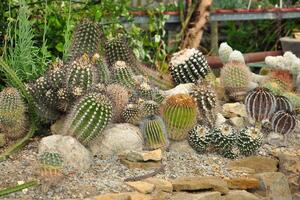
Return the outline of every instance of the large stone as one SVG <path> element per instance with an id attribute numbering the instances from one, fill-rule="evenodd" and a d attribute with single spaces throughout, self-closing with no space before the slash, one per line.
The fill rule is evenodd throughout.
<path id="1" fill-rule="evenodd" d="M 155 185 L 151 183 L 140 181 L 136 181 L 132 182 L 126 182 L 126 184 L 134 189 L 139 192 L 145 194 L 149 194 L 153 192 L 155 188 Z"/>
<path id="2" fill-rule="evenodd" d="M 229 189 L 228 190 L 227 182 L 220 178 L 216 177 L 200 177 L 195 176 L 191 177 L 180 177 L 176 179 L 172 180 L 173 190 L 178 191 L 189 191 L 204 190 L 211 189 L 215 191 L 217 191 L 223 194 L 224 194 L 228 193 Z"/>
<path id="3" fill-rule="evenodd" d="M 108 157 L 114 155 L 119 155 L 125 151 L 130 150 L 142 151 L 143 147 L 143 138 L 139 128 L 133 125 L 126 123 L 122 124 L 115 124 L 111 125 L 104 130 L 102 134 L 102 137 L 96 139 L 90 146 L 91 151 L 95 155 L 99 155 L 104 157 Z"/>
<path id="4" fill-rule="evenodd" d="M 281 146 L 284 144 L 284 139 L 283 135 L 278 133 L 272 132 L 267 136 L 266 142 L 271 145 L 276 147 Z"/>
<path id="5" fill-rule="evenodd" d="M 273 200 L 292 200 L 292 196 L 289 188 L 288 181 L 284 174 L 280 172 L 267 172 L 265 173 L 256 174 L 260 181 L 260 187 L 257 193 L 261 195 L 265 196 Z"/>
<path id="6" fill-rule="evenodd" d="M 238 116 L 230 118 L 230 120 L 229 120 L 236 128 L 240 129 L 245 127 L 244 118 L 242 117 L 236 117 Z"/>
<path id="7" fill-rule="evenodd" d="M 142 169 L 146 169 L 144 170 L 152 169 L 156 169 L 161 167 L 162 166 L 162 162 L 160 161 L 161 162 L 153 161 L 141 162 L 135 161 L 131 161 L 127 160 L 125 156 L 124 155 L 120 155 L 122 156 L 119 156 L 120 163 L 121 163 L 127 167 L 131 169 L 137 169 L 135 168 Z"/>
<path id="8" fill-rule="evenodd" d="M 260 184 L 258 179 L 253 177 L 238 177 L 234 178 L 229 178 L 224 180 L 227 182 L 229 188 L 232 189 L 239 189 L 243 190 L 250 189 L 254 189 L 258 188 Z"/>
<path id="9" fill-rule="evenodd" d="M 44 137 L 41 141 L 38 148 L 39 155 L 43 154 L 45 152 L 55 152 L 60 153 L 63 158 L 64 162 L 63 161 L 64 166 L 68 169 L 77 171 L 86 170 L 91 166 L 92 162 L 92 157 L 89 151 L 81 144 L 74 138 L 70 136 L 55 135 L 51 135 L 53 136 Z"/>
<path id="10" fill-rule="evenodd" d="M 3 147 L 6 143 L 6 141 L 5 134 L 0 133 L 0 147 Z"/>
<path id="11" fill-rule="evenodd" d="M 144 181 L 155 185 L 157 190 L 158 189 L 162 191 L 171 193 L 173 190 L 173 186 L 171 182 L 166 180 L 154 177 L 150 177 L 152 178 L 148 178 L 144 180 Z"/>
<path id="12" fill-rule="evenodd" d="M 126 151 L 124 154 L 127 160 L 135 162 L 139 162 L 144 161 L 142 162 L 149 161 L 158 161 L 162 160 L 162 153 L 161 149 L 156 149 L 158 150 L 148 151 L 133 151 L 135 150 Z"/>
<path id="13" fill-rule="evenodd" d="M 273 172 L 277 171 L 278 161 L 278 160 L 267 157 L 261 156 L 252 156 L 245 158 L 231 161 L 228 165 L 228 168 L 237 168 L 241 167 L 244 168 L 248 168 L 253 169 L 255 173 L 269 172 Z"/>
<path id="14" fill-rule="evenodd" d="M 244 190 L 231 190 L 233 191 L 229 191 L 229 193 L 222 197 L 222 200 L 260 200 L 260 198 L 259 198 L 253 194 L 250 193 Z"/>
<path id="15" fill-rule="evenodd" d="M 179 193 L 174 193 L 174 195 L 169 199 L 172 200 L 221 200 L 221 196 L 220 192 L 206 192 L 194 194 L 193 193 L 177 192 Z"/>
<path id="16" fill-rule="evenodd" d="M 247 114 L 245 105 L 238 102 L 234 103 L 227 103 L 223 105 L 223 113 L 224 117 L 230 118 L 238 116 L 239 117 L 247 117 Z"/>
<path id="17" fill-rule="evenodd" d="M 129 194 L 121 193 L 109 193 L 107 194 L 99 195 L 91 198 L 85 199 L 88 200 L 131 200 L 131 196 Z"/>
<path id="18" fill-rule="evenodd" d="M 56 122 L 51 125 L 50 129 L 52 134 L 62 134 L 63 130 L 63 129 L 65 126 L 66 117 L 64 116 L 60 117 L 57 121 L 56 119 Z"/>

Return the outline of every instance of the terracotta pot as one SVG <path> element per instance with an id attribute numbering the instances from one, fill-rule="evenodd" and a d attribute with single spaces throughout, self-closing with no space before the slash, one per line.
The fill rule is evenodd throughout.
<path id="1" fill-rule="evenodd" d="M 247 9 L 235 9 L 236 12 L 241 13 L 248 13 L 250 11 Z"/>
<path id="2" fill-rule="evenodd" d="M 137 16 L 145 16 L 148 14 L 144 11 L 129 11 L 130 14 Z"/>
<path id="3" fill-rule="evenodd" d="M 223 9 L 216 9 L 215 12 L 218 13 L 233 13 L 234 11 L 235 10 Z"/>
<path id="4" fill-rule="evenodd" d="M 282 8 L 281 11 L 284 12 L 288 12 L 297 11 L 297 9 L 295 8 Z"/>

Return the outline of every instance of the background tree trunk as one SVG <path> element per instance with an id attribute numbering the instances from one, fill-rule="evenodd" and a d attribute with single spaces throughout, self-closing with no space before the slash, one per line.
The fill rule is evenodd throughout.
<path id="1" fill-rule="evenodd" d="M 208 20 L 209 14 L 209 9 L 212 3 L 212 0 L 199 0 L 197 4 L 194 12 L 193 15 L 190 20 L 189 25 L 186 30 L 184 38 L 181 44 L 181 49 L 188 48 L 198 48 L 199 45 L 203 34 L 203 30 L 205 25 Z"/>

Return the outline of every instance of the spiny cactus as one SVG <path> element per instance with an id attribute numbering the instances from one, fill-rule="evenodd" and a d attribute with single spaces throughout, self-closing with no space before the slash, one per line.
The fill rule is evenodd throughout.
<path id="1" fill-rule="evenodd" d="M 197 105 L 193 98 L 189 95 L 185 94 L 178 94 L 176 95 L 170 96 L 162 106 L 162 115 L 165 122 L 168 130 L 169 138 L 173 140 L 182 140 L 186 138 L 189 130 L 195 125 L 197 112 Z"/>
<path id="2" fill-rule="evenodd" d="M 193 129 L 189 131 L 188 140 L 189 144 L 193 149 L 199 153 L 204 153 L 209 145 L 210 144 L 210 140 L 208 136 L 209 134 L 209 129 L 208 127 L 197 124 Z"/>
<path id="3" fill-rule="evenodd" d="M 208 136 L 212 144 L 216 147 L 222 151 L 226 151 L 232 149 L 236 141 L 235 141 L 237 137 L 237 133 L 235 129 L 231 126 L 227 124 L 222 124 L 222 125 L 216 128 L 214 128 L 212 132 Z"/>
<path id="4" fill-rule="evenodd" d="M 140 109 L 142 114 L 143 112 L 143 116 L 148 117 L 146 116 L 157 115 L 159 112 L 159 104 L 158 104 L 154 101 L 150 100 L 146 100 L 148 101 L 145 101 L 141 104 L 141 108 Z"/>
<path id="5" fill-rule="evenodd" d="M 104 84 L 108 84 L 110 80 L 110 72 L 106 63 L 101 59 L 97 59 L 95 64 L 97 69 L 99 80 L 99 82 Z"/>
<path id="6" fill-rule="evenodd" d="M 77 98 L 84 95 L 89 88 L 94 84 L 98 82 L 98 78 L 96 69 L 94 61 L 95 61 L 94 58 L 90 60 L 89 55 L 85 54 L 79 58 L 75 60 L 68 66 L 67 70 L 66 79 L 66 83 L 68 91 L 72 98 L 76 99 Z"/>
<path id="7" fill-rule="evenodd" d="M 291 103 L 294 109 L 296 108 L 300 108 L 300 95 L 296 93 L 290 92 L 285 92 L 287 93 L 283 93 L 282 96 L 286 97 Z"/>
<path id="8" fill-rule="evenodd" d="M 78 139 L 82 144 L 87 144 L 95 138 L 99 136 L 110 120 L 112 116 L 112 107 L 111 103 L 107 97 L 101 94 L 91 93 L 81 98 L 78 104 L 74 108 L 68 117 L 68 119 L 65 126 L 65 130 L 68 134 L 72 135 Z"/>
<path id="9" fill-rule="evenodd" d="M 143 120 L 140 125 L 141 130 L 144 136 L 144 138 L 145 144 L 148 149 L 156 149 L 160 148 L 165 147 L 168 145 L 167 132 L 165 125 L 161 117 L 155 115 L 151 115 L 143 119 Z"/>
<path id="10" fill-rule="evenodd" d="M 127 89 L 123 86 L 119 84 L 109 84 L 106 89 L 106 93 L 111 101 L 113 106 L 113 114 L 112 121 L 115 122 L 120 122 L 122 118 L 122 113 L 129 101 L 129 93 Z"/>
<path id="11" fill-rule="evenodd" d="M 108 65 L 112 68 L 114 64 L 118 61 L 123 61 L 130 67 L 135 71 L 137 67 L 137 60 L 132 50 L 129 45 L 127 37 L 124 35 L 119 35 L 119 36 L 105 43 L 105 52 L 106 58 L 108 62 Z"/>
<path id="12" fill-rule="evenodd" d="M 130 104 L 127 105 L 124 110 L 122 114 L 122 117 L 125 122 L 130 123 L 136 125 L 138 124 L 141 118 L 142 114 L 139 108 L 139 105 L 130 103 Z"/>
<path id="13" fill-rule="evenodd" d="M 248 67 L 243 63 L 232 61 L 233 62 L 228 62 L 221 70 L 221 74 L 220 79 L 221 83 L 225 89 L 226 94 L 231 98 L 235 100 L 242 100 L 249 86 L 251 79 L 251 73 Z"/>
<path id="14" fill-rule="evenodd" d="M 165 96 L 158 88 L 154 88 L 153 90 L 152 88 L 152 97 L 153 101 L 157 102 L 158 104 L 162 103 L 165 98 Z"/>
<path id="15" fill-rule="evenodd" d="M 237 158 L 240 154 L 240 152 L 237 146 L 235 145 L 230 148 L 228 149 L 220 149 L 219 148 L 218 153 L 224 157 L 229 159 L 233 159 Z"/>
<path id="16" fill-rule="evenodd" d="M 262 145 L 263 135 L 260 131 L 259 129 L 253 127 L 249 127 L 241 130 L 238 135 L 237 141 L 237 145 L 241 154 L 244 155 L 248 156 L 254 154 L 260 147 Z"/>
<path id="17" fill-rule="evenodd" d="M 249 92 L 245 99 L 246 110 L 248 115 L 254 120 L 257 122 L 259 122 L 263 120 L 267 120 L 272 115 L 276 108 L 276 98 L 268 89 L 259 87 Z"/>
<path id="18" fill-rule="evenodd" d="M 150 100 L 152 100 L 152 96 L 153 94 L 152 89 L 150 85 L 148 83 L 144 82 L 145 83 L 140 84 L 138 88 L 139 97 L 143 99 Z"/>
<path id="19" fill-rule="evenodd" d="M 102 32 L 102 28 L 99 23 L 95 23 L 88 20 L 84 20 L 79 22 L 76 26 L 72 37 L 71 46 L 69 52 L 69 60 L 71 61 L 77 58 L 83 56 L 81 55 L 86 54 L 91 58 L 95 53 L 99 53 L 101 42 L 103 42 L 104 38 L 104 36 Z"/>
<path id="20" fill-rule="evenodd" d="M 120 84 L 123 85 L 129 89 L 133 89 L 133 88 L 135 85 L 135 81 L 133 77 L 134 75 L 131 70 L 126 64 L 124 61 L 118 61 L 114 64 L 113 69 L 113 78 L 115 82 Z"/>
<path id="21" fill-rule="evenodd" d="M 288 98 L 287 98 L 283 96 L 275 96 L 276 100 L 276 107 L 275 112 L 280 111 L 278 110 L 283 110 L 291 112 L 293 111 L 293 107 L 291 103 Z"/>
<path id="22" fill-rule="evenodd" d="M 222 42 L 224 43 L 221 43 L 218 51 L 219 57 L 223 64 L 226 64 L 228 61 L 230 55 L 233 51 L 233 50 L 226 42 Z"/>
<path id="23" fill-rule="evenodd" d="M 65 79 L 65 70 L 63 61 L 59 59 L 58 58 L 55 62 L 51 63 L 50 67 L 45 76 L 49 85 L 50 85 L 52 89 L 56 91 L 62 87 Z"/>
<path id="24" fill-rule="evenodd" d="M 281 110 L 274 114 L 271 120 L 272 128 L 275 132 L 285 135 L 286 135 L 293 132 L 296 129 L 297 125 L 297 120 L 295 116 L 291 113 L 287 111 Z"/>
<path id="25" fill-rule="evenodd" d="M 205 57 L 204 56 L 199 50 L 193 49 L 185 49 L 175 53 L 174 53 L 171 59 L 170 66 L 171 76 L 172 74 L 173 79 L 176 84 L 185 83 L 194 83 L 198 81 L 196 80 L 203 79 L 204 79 L 210 70 L 210 68 Z"/>
<path id="26" fill-rule="evenodd" d="M 63 160 L 62 156 L 58 153 L 52 152 L 44 152 L 39 158 L 39 162 L 42 174 L 42 175 L 47 176 L 55 176 L 60 174 L 62 170 Z"/>
<path id="27" fill-rule="evenodd" d="M 267 89 L 271 91 L 274 95 L 282 95 L 284 93 L 284 89 L 278 82 L 274 81 L 266 81 L 266 82 L 262 84 L 262 87 Z"/>
<path id="28" fill-rule="evenodd" d="M 276 81 L 281 85 L 283 86 L 286 91 L 290 91 L 292 90 L 294 86 L 293 82 L 293 78 L 289 70 L 275 69 L 273 68 L 268 75 L 270 81 L 271 80 Z"/>
<path id="29" fill-rule="evenodd" d="M 17 139 L 21 137 L 25 134 L 28 127 L 28 121 L 26 115 L 26 107 L 24 102 L 20 94 L 16 89 L 11 87 L 6 87 L 0 94 L 0 131 L 5 134 L 5 137 L 9 139 Z"/>

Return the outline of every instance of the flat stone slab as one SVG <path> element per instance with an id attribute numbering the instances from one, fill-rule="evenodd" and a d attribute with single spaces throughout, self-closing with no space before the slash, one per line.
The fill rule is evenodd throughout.
<path id="1" fill-rule="evenodd" d="M 260 183 L 258 179 L 253 177 L 235 177 L 237 178 L 233 178 L 225 179 L 225 180 L 227 183 L 229 188 L 232 189 L 239 189 L 243 190 L 250 189 L 254 189 L 259 188 Z"/>
<path id="2" fill-rule="evenodd" d="M 172 200 L 221 200 L 221 194 L 218 192 L 206 192 L 194 194 L 193 193 L 189 193 L 179 192 L 180 193 L 176 193 L 169 199 Z"/>

